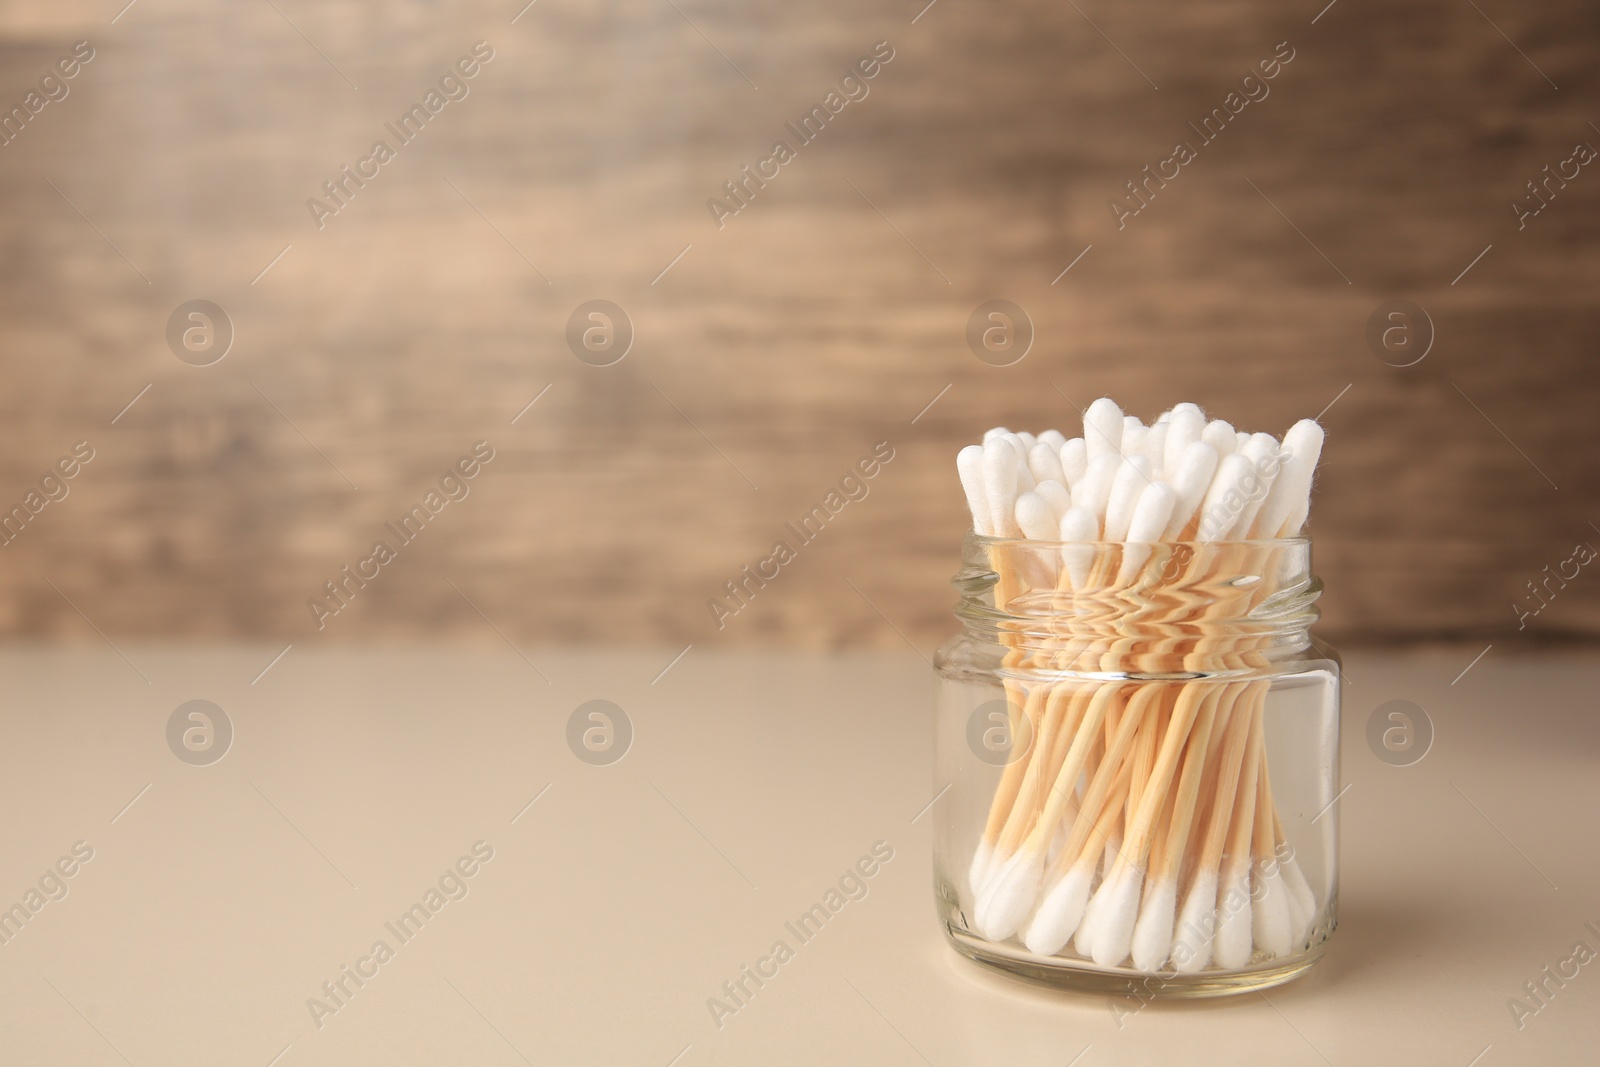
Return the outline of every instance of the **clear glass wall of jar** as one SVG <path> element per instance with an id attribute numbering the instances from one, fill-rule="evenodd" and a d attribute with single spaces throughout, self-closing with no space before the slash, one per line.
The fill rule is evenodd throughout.
<path id="1" fill-rule="evenodd" d="M 1147 996 L 1209 996 L 1262 988 L 1299 976 L 1319 959 L 1336 922 L 1339 662 L 1310 636 L 1321 585 L 1311 572 L 1308 540 L 1075 545 L 968 535 L 955 584 L 962 631 L 937 653 L 936 788 L 951 787 L 936 808 L 934 858 L 937 905 L 953 946 L 978 961 L 1064 987 Z"/>

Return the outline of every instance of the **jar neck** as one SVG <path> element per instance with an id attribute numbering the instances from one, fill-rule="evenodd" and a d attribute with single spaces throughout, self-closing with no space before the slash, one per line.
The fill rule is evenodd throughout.
<path id="1" fill-rule="evenodd" d="M 952 582 L 960 594 L 955 613 L 971 637 L 1005 646 L 1008 665 L 1082 673 L 1207 674 L 1262 668 L 1305 651 L 1311 644 L 1310 627 L 1321 615 L 1315 603 L 1323 587 L 1310 568 L 1310 543 L 1304 538 L 1263 541 L 1072 544 L 991 538 L 969 533 L 963 547 L 963 566 Z"/>

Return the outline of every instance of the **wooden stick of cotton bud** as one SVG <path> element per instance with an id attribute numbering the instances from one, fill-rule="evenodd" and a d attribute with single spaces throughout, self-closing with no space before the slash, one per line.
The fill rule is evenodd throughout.
<path id="1" fill-rule="evenodd" d="M 1130 949 L 1134 967 L 1152 972 L 1167 960 L 1172 948 L 1181 860 L 1197 820 L 1197 805 L 1207 768 L 1207 757 L 1219 703 L 1231 700 L 1243 686 L 1240 682 L 1226 686 L 1211 686 L 1201 707 L 1191 732 L 1168 823 L 1167 835 L 1152 860 L 1138 918 L 1133 930 Z"/>
<path id="2" fill-rule="evenodd" d="M 1232 821 L 1219 876 L 1218 905 L 1214 949 L 1216 964 L 1225 969 L 1235 969 L 1244 965 L 1250 958 L 1254 925 L 1249 880 L 1252 852 L 1251 847 L 1260 768 L 1264 755 L 1262 731 L 1262 702 L 1258 700 L 1251 710 L 1248 747 L 1239 787 L 1232 808 Z"/>
<path id="3" fill-rule="evenodd" d="M 994 505 L 997 499 L 1004 505 L 1007 523 L 1011 522 L 1010 489 L 991 495 L 986 473 L 992 463 L 999 477 L 1004 483 L 1008 464 L 999 457 L 1003 448 L 1008 454 L 1011 446 L 1004 440 L 1005 428 L 996 428 L 984 434 L 986 444 L 969 446 L 958 453 L 957 467 L 976 532 L 985 536 L 1003 536 L 1005 527 L 996 523 Z M 987 874 L 994 840 L 1019 786 L 1022 767 L 1015 763 L 1007 766 L 993 801 L 988 825 L 982 842 L 974 858 L 970 875 L 971 883 L 976 887 Z M 1006 686 L 1012 736 L 1016 735 L 1026 698 L 1016 683 L 1008 682 Z M 1008 661 L 1017 654 L 1013 651 L 1007 653 Z"/>
<path id="4" fill-rule="evenodd" d="M 1129 815 L 1128 828 L 1117 861 L 1086 909 L 1085 924 L 1078 930 L 1078 947 L 1102 966 L 1114 966 L 1128 957 L 1156 821 L 1179 766 L 1179 757 L 1204 699 L 1207 686 L 1179 685 L 1179 695 L 1168 727 L 1161 739 L 1161 748 L 1144 780 L 1133 783 L 1139 794 L 1137 810 Z M 1154 730 L 1145 730 L 1145 736 L 1154 742 Z"/>
<path id="5" fill-rule="evenodd" d="M 1174 957 L 1173 962 L 1179 973 L 1194 973 L 1206 967 L 1213 957 L 1219 884 L 1219 873 L 1250 739 L 1250 729 L 1229 729 L 1223 748 L 1218 755 L 1218 772 L 1211 809 L 1207 815 L 1204 834 L 1177 923 L 1178 934 L 1184 938 L 1186 951 Z"/>
<path id="6" fill-rule="evenodd" d="M 975 917 L 981 925 L 980 932 L 991 939 L 1003 939 L 1017 932 L 1034 907 L 1046 874 L 1044 847 L 1050 842 L 1044 832 L 1053 830 L 1076 781 L 1083 772 L 1090 751 L 1115 700 L 1121 695 L 1119 683 L 1106 683 L 1095 688 L 1052 789 L 1046 807 L 1029 836 L 991 880 L 987 897 L 979 899 Z M 1108 792 L 1124 755 L 1133 744 L 1147 706 L 1159 696 L 1157 686 L 1136 686 L 1080 806 L 1080 814 L 1057 861 L 1057 874 L 1062 875 L 1084 863 L 1088 856 L 1101 850 L 1100 841 L 1086 840 L 1095 815 L 1088 812 L 1093 802 Z M 1068 925 L 1066 917 L 1058 915 L 1041 926 L 1034 940 L 1044 942 Z M 1069 908 L 1071 900 L 1060 900 L 1058 907 Z M 1061 944 L 1073 933 L 1066 929 Z"/>

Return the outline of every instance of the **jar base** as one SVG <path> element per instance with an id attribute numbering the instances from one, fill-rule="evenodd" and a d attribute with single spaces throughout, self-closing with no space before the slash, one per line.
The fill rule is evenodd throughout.
<path id="1" fill-rule="evenodd" d="M 1059 964 L 1047 963 L 1019 948 L 1015 951 L 977 937 L 950 923 L 945 924 L 946 938 L 957 952 L 979 963 L 1033 983 L 1067 991 L 1112 996 L 1136 995 L 1141 999 L 1171 1000 L 1216 998 L 1262 990 L 1281 985 L 1304 974 L 1323 958 L 1326 942 L 1318 943 L 1302 954 L 1280 964 L 1237 971 L 1210 971 L 1193 974 L 1152 974 L 1128 968 L 1098 968 L 1085 961 L 1061 959 Z"/>

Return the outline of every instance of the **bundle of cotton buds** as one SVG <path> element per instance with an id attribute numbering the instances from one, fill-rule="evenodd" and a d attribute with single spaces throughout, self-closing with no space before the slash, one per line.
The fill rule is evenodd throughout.
<path id="1" fill-rule="evenodd" d="M 1210 420 L 1195 404 L 1179 404 L 1148 427 L 1104 397 L 1094 402 L 1083 415 L 1084 436 L 1069 440 L 1053 429 L 1036 436 L 997 428 L 986 432 L 983 444 L 963 448 L 956 460 L 976 532 L 989 536 L 1084 542 L 1218 541 L 1298 536 L 1307 518 L 1312 477 L 1324 436 L 1316 422 L 1302 419 L 1279 441 L 1267 433 L 1242 433 L 1223 420 Z"/>
<path id="2" fill-rule="evenodd" d="M 1035 740 L 1029 752 L 1003 770 L 969 873 L 972 931 L 995 943 L 1017 936 L 1037 956 L 1076 953 L 1102 967 L 1185 973 L 1242 968 L 1253 958 L 1283 957 L 1303 945 L 1325 912 L 1294 856 L 1272 797 L 1263 733 L 1268 681 L 1208 677 L 1191 666 L 1192 675 L 1144 680 L 1091 670 L 1038 685 L 1007 682 L 1013 716 L 1027 715 Z M 1200 580 L 1260 566 L 1269 545 L 1301 534 L 1324 432 L 1312 419 L 1299 422 L 1282 437 L 1240 432 L 1191 404 L 1179 404 L 1148 426 L 1103 398 L 1088 407 L 1081 437 L 993 430 L 958 454 L 957 465 L 976 533 L 992 538 L 1050 542 L 1059 570 L 1044 585 L 1070 599 L 1153 589 L 1161 582 L 1144 571 L 1153 552 L 1205 546 L 1173 588 L 1197 589 Z M 1224 625 L 1204 603 L 1174 597 L 1154 610 L 1156 621 L 1221 645 Z M 1008 662 L 1061 663 L 1062 652 L 1034 641 L 1028 651 L 1014 644 Z M 998 587 L 1040 584 L 1037 576 L 1021 576 L 996 545 Z M 1277 580 L 1269 576 L 1247 592 L 1250 597 L 1269 597 Z"/>

